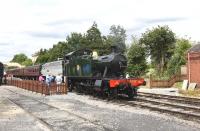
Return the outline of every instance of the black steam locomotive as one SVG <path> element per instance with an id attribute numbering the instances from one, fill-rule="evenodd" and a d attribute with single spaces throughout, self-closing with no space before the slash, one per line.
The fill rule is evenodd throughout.
<path id="1" fill-rule="evenodd" d="M 121 54 L 116 52 L 114 48 L 113 47 L 113 51 L 111 54 L 95 58 L 91 55 L 94 53 L 90 50 L 79 50 L 65 55 L 64 62 L 65 71 L 63 72 L 67 73 L 63 75 L 67 76 L 67 78 L 69 89 L 71 92 L 74 88 L 75 89 L 80 92 L 98 93 L 99 94 L 104 96 L 108 96 L 117 97 L 119 93 L 120 94 L 124 94 L 128 95 L 129 98 L 131 98 L 137 94 L 137 87 L 145 83 L 144 79 L 132 78 L 134 79 L 126 79 L 125 76 L 124 70 L 126 69 L 127 65 L 127 60 L 125 56 Z"/>

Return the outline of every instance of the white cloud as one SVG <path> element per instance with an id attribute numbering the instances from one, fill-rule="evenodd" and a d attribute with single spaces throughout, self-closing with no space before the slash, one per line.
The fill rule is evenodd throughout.
<path id="1" fill-rule="evenodd" d="M 138 35 L 145 31 L 148 28 L 159 25 L 167 25 L 180 37 L 184 36 L 186 35 L 194 40 L 199 41 L 200 39 L 198 35 L 200 34 L 199 28 L 200 17 L 198 13 L 200 10 L 198 0 L 83 0 L 13 0 L 0 0 L 0 19 L 1 17 L 0 26 L 0 61 L 9 61 L 17 53 L 24 53 L 30 56 L 41 48 L 50 48 L 59 41 L 64 41 L 67 34 L 74 32 L 85 32 L 92 24 L 95 20 L 103 34 L 107 34 L 109 31 L 109 27 L 114 24 L 123 26 L 127 30 L 127 34 L 130 38 L 131 35 Z"/>

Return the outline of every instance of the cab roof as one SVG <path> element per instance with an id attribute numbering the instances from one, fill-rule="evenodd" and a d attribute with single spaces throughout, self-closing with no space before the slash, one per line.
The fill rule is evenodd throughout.
<path id="1" fill-rule="evenodd" d="M 74 55 L 80 56 L 83 55 L 87 55 L 92 53 L 92 50 L 90 49 L 79 49 L 81 50 L 77 50 L 69 53 L 64 56 L 66 57 L 70 57 Z"/>

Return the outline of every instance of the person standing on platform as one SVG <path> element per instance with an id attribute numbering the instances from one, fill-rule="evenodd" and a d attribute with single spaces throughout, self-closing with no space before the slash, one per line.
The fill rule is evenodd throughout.
<path id="1" fill-rule="evenodd" d="M 46 76 L 46 83 L 48 87 L 48 92 L 51 96 L 51 90 L 50 85 L 51 87 L 52 76 L 48 74 Z"/>
<path id="2" fill-rule="evenodd" d="M 39 80 L 42 84 L 44 82 L 44 78 L 42 74 L 39 76 Z"/>
<path id="3" fill-rule="evenodd" d="M 59 74 L 58 74 L 55 79 L 57 86 L 57 93 L 61 93 L 60 87 L 62 82 L 62 76 Z"/>

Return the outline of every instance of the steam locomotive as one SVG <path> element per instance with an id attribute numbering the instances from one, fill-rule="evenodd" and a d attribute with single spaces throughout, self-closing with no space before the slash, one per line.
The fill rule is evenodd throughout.
<path id="1" fill-rule="evenodd" d="M 124 72 L 127 66 L 127 60 L 125 56 L 121 54 L 116 52 L 114 47 L 112 53 L 104 56 L 94 57 L 92 50 L 88 49 L 83 49 L 68 53 L 64 56 L 63 60 L 46 63 L 42 65 L 37 65 L 29 67 L 17 69 L 9 70 L 8 69 L 7 74 L 13 75 L 15 77 L 26 79 L 32 79 L 37 80 L 40 74 L 46 75 L 48 74 L 56 76 L 56 75 L 61 74 L 63 75 L 64 81 L 68 83 L 68 87 L 69 91 L 75 90 L 79 92 L 85 92 L 100 95 L 112 97 L 116 97 L 120 94 L 126 95 L 131 98 L 137 95 L 138 86 L 145 84 L 144 79 L 140 78 L 133 78 L 129 79 L 125 78 L 125 74 Z"/>
<path id="2" fill-rule="evenodd" d="M 97 57 L 96 59 L 92 56 L 93 52 L 90 50 L 79 50 L 65 55 L 64 60 L 66 74 L 68 81 L 69 90 L 71 91 L 75 89 L 81 92 L 87 92 L 94 93 L 94 92 L 99 94 L 105 96 L 117 97 L 120 94 L 124 94 L 128 95 L 129 98 L 131 98 L 137 94 L 137 90 L 139 85 L 144 85 L 145 83 L 144 79 L 140 78 L 135 78 L 129 79 L 125 78 L 125 74 L 124 72 L 127 66 L 127 60 L 125 56 L 119 53 L 117 53 L 115 47 L 112 47 L 112 53 L 108 55 Z"/>

